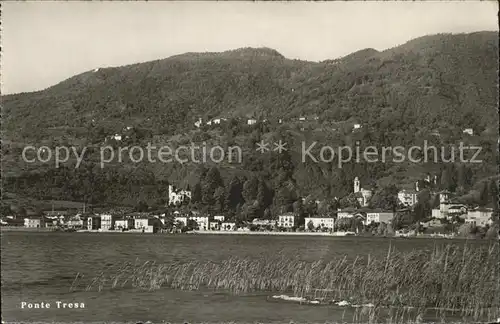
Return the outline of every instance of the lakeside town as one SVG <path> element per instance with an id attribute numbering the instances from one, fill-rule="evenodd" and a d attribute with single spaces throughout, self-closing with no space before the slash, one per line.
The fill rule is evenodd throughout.
<path id="1" fill-rule="evenodd" d="M 112 233 L 155 233 L 252 234 L 297 235 L 366 236 L 433 237 L 452 238 L 459 237 L 494 238 L 498 237 L 498 230 L 494 224 L 494 208 L 477 207 L 456 202 L 451 197 L 451 193 L 445 190 L 433 193 L 440 203 L 431 210 L 431 214 L 415 224 L 404 224 L 403 219 L 415 212 L 414 208 L 418 202 L 419 182 L 415 182 L 415 190 L 401 190 L 397 193 L 398 209 L 393 211 L 369 207 L 369 202 L 373 195 L 372 190 L 361 187 L 360 180 L 356 177 L 353 183 L 353 192 L 357 202 L 351 207 L 338 209 L 325 213 L 316 212 L 301 216 L 296 212 L 285 212 L 272 219 L 255 218 L 251 221 L 243 221 L 221 214 L 212 214 L 186 208 L 186 203 L 192 199 L 192 192 L 188 189 L 177 189 L 171 184 L 168 189 L 168 204 L 164 211 L 143 212 L 110 210 L 98 212 L 85 212 L 85 206 L 80 210 L 54 210 L 46 211 L 41 215 L 22 217 L 9 215 L 1 219 L 2 230 L 54 231 Z M 311 201 L 302 198 L 302 204 L 322 205 L 320 200 Z M 431 183 L 436 180 L 429 176 L 422 182 Z"/>

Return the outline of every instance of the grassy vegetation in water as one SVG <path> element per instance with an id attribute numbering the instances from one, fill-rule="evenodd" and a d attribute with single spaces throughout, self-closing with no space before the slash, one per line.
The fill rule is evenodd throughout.
<path id="1" fill-rule="evenodd" d="M 77 275 L 71 289 L 99 290 L 131 287 L 149 290 L 155 290 L 164 287 L 188 290 L 207 289 L 226 290 L 236 294 L 267 291 L 284 293 L 327 302 L 342 300 L 349 300 L 357 304 L 373 303 L 373 307 L 365 315 L 372 319 L 382 310 L 393 319 L 404 319 L 406 314 L 422 314 L 431 309 L 441 318 L 449 312 L 476 320 L 485 319 L 495 319 L 500 316 L 499 305 L 500 288 L 499 269 L 499 243 L 488 246 L 478 247 L 448 245 L 428 251 L 399 252 L 389 247 L 385 258 L 364 257 L 346 258 L 309 262 L 284 256 L 276 256 L 258 259 L 241 258 L 235 257 L 218 262 L 206 261 L 175 261 L 159 264 L 153 261 L 126 263 L 107 267 L 89 282 Z M 365 310 L 361 309 L 356 316 L 362 316 Z"/>

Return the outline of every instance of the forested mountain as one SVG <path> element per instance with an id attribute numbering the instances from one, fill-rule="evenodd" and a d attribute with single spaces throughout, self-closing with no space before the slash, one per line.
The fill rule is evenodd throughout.
<path id="1" fill-rule="evenodd" d="M 318 63 L 287 59 L 275 50 L 267 48 L 245 48 L 219 53 L 189 53 L 155 61 L 110 68 L 100 68 L 77 75 L 42 91 L 3 96 L 3 123 L 5 186 L 6 191 L 45 199 L 90 200 L 95 203 L 134 204 L 140 200 L 161 203 L 167 182 L 195 186 L 199 180 L 199 167 L 194 165 L 135 164 L 113 165 L 102 170 L 90 161 L 76 171 L 71 167 L 56 170 L 48 165 L 22 163 L 19 156 L 23 145 L 32 144 L 94 146 L 100 145 L 105 137 L 122 132 L 125 127 L 134 127 L 127 144 L 140 145 L 153 140 L 157 143 L 201 142 L 245 145 L 248 150 L 242 165 L 218 165 L 226 187 L 234 176 L 242 182 L 257 176 L 275 193 L 290 189 L 296 195 L 312 194 L 319 197 L 344 196 L 350 192 L 353 176 L 359 176 L 365 184 L 375 186 L 395 185 L 404 186 L 429 174 L 452 173 L 456 187 L 462 165 L 361 164 L 351 163 L 342 168 L 329 164 L 300 163 L 299 146 L 292 148 L 286 163 L 274 156 L 256 154 L 252 145 L 263 139 L 286 138 L 289 144 L 315 140 L 332 145 L 350 145 L 358 140 L 364 145 L 407 145 L 427 139 L 436 144 L 452 145 L 463 139 L 462 129 L 473 128 L 475 136 L 467 137 L 468 142 L 484 146 L 483 164 L 470 166 L 469 189 L 486 177 L 496 175 L 496 149 L 498 129 L 497 101 L 498 37 L 497 32 L 478 32 L 469 34 L 444 34 L 421 37 L 394 48 L 382 51 L 365 49 L 343 57 Z M 224 126 L 195 128 L 193 124 L 200 117 L 205 121 L 215 117 L 230 119 Z M 247 127 L 246 117 L 270 121 Z M 364 125 L 360 131 L 351 133 L 353 123 Z M 291 164 L 290 175 L 283 171 L 285 163 Z M 307 123 L 297 124 L 298 117 L 307 117 Z M 439 138 L 431 135 L 439 131 Z M 279 126 L 278 119 L 286 121 Z"/>

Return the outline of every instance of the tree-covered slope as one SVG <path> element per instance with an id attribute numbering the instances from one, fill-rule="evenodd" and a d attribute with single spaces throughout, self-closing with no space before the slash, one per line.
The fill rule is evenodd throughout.
<path id="1" fill-rule="evenodd" d="M 353 145 L 357 140 L 366 145 L 388 146 L 420 144 L 426 138 L 436 144 L 456 145 L 463 138 L 462 129 L 473 128 L 475 135 L 465 140 L 484 146 L 484 164 L 470 166 L 472 174 L 467 181 L 469 189 L 481 179 L 496 174 L 496 149 L 498 129 L 497 95 L 498 41 L 496 32 L 479 32 L 468 34 L 443 34 L 422 37 L 388 50 L 365 49 L 344 57 L 319 63 L 287 59 L 274 50 L 266 48 L 245 48 L 219 53 L 188 53 L 160 60 L 119 67 L 103 68 L 82 73 L 42 91 L 3 96 L 2 140 L 13 144 L 5 145 L 3 159 L 6 191 L 47 199 L 86 200 L 93 190 L 96 202 L 133 203 L 140 199 L 156 200 L 165 196 L 164 188 L 166 181 L 194 186 L 199 178 L 195 165 L 129 164 L 116 165 L 100 171 L 92 164 L 78 170 L 66 169 L 56 170 L 47 165 L 23 163 L 19 157 L 22 144 L 47 144 L 100 145 L 106 136 L 123 132 L 124 127 L 134 127 L 134 135 L 128 144 L 144 145 L 148 140 L 160 143 L 207 142 L 213 144 L 240 144 L 246 148 L 246 159 L 242 165 L 219 165 L 227 186 L 233 176 L 250 178 L 254 176 L 267 177 L 271 191 L 278 192 L 288 186 L 300 195 L 343 196 L 350 192 L 353 176 L 359 176 L 363 183 L 407 185 L 427 174 L 453 173 L 457 183 L 462 166 L 399 164 L 347 164 L 341 169 L 333 164 L 300 163 L 300 146 L 293 147 L 290 152 L 291 176 L 283 177 L 283 168 L 255 152 L 253 145 L 260 140 L 286 137 L 289 142 L 312 141 L 334 145 Z M 215 117 L 223 117 L 233 120 L 226 125 L 195 130 L 193 123 L 200 117 L 206 120 Z M 245 119 L 251 116 L 271 121 L 266 125 L 245 126 Z M 364 125 L 360 132 L 350 133 L 354 122 Z M 298 117 L 307 117 L 308 121 L 302 124 L 297 122 Z M 438 138 L 430 134 L 438 130 L 442 136 Z M 275 122 L 279 119 L 285 120 L 281 126 Z M 286 186 L 279 184 L 285 178 Z"/>

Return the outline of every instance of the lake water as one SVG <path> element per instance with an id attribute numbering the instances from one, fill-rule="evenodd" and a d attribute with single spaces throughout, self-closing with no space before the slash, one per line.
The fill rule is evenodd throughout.
<path id="1" fill-rule="evenodd" d="M 68 291 L 76 274 L 80 273 L 87 277 L 93 277 L 107 265 L 137 260 L 163 262 L 197 260 L 221 261 L 233 256 L 255 258 L 280 254 L 299 257 L 304 260 L 311 261 L 347 256 L 365 255 L 382 256 L 386 254 L 391 240 L 382 238 L 265 236 L 223 235 L 158 235 L 136 234 L 2 232 L 2 316 L 4 321 L 18 321 L 69 322 L 82 321 L 87 322 L 106 321 L 129 322 L 135 321 L 206 322 L 300 322 L 351 321 L 348 308 L 337 306 L 325 306 L 305 305 L 271 299 L 272 291 L 243 295 L 236 295 L 226 292 L 208 290 L 186 291 L 164 288 L 153 291 L 140 291 L 132 289 L 105 290 L 101 292 Z M 432 249 L 435 244 L 464 244 L 464 241 L 411 239 L 395 239 L 391 243 L 397 250 Z M 21 302 L 51 302 L 51 309 L 21 309 Z M 56 301 L 84 303 L 85 309 L 57 309 Z"/>

